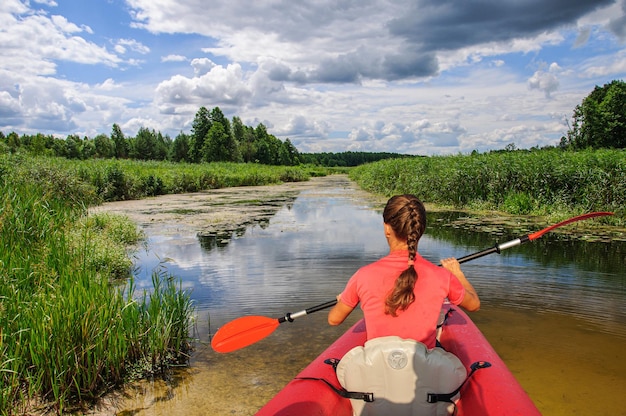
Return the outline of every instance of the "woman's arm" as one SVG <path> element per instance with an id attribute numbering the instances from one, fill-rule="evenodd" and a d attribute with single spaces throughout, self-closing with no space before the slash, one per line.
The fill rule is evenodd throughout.
<path id="1" fill-rule="evenodd" d="M 333 326 L 341 324 L 350 314 L 355 308 L 347 305 L 341 301 L 341 295 L 337 295 L 337 304 L 329 311 L 328 318 L 328 323 Z"/>
<path id="2" fill-rule="evenodd" d="M 459 305 L 465 309 L 472 312 L 480 309 L 480 300 L 475 290 L 472 285 L 467 279 L 461 269 L 458 261 L 454 258 L 450 258 L 441 260 L 441 265 L 455 275 L 461 283 L 465 289 L 465 296 Z"/>

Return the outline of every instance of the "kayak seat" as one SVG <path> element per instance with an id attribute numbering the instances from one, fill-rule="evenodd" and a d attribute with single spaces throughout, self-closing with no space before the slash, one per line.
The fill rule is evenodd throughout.
<path id="1" fill-rule="evenodd" d="M 359 416 L 381 416 L 385 415 L 404 416 L 446 416 L 454 413 L 455 409 L 453 402 L 459 398 L 458 390 L 467 378 L 466 368 L 455 355 L 437 347 L 430 350 L 422 343 L 412 340 L 406 340 L 396 336 L 374 338 L 366 342 L 364 346 L 359 346 L 352 349 L 338 362 L 336 369 L 337 377 L 342 387 L 348 391 L 357 392 L 367 392 L 373 394 L 374 401 L 369 402 L 351 398 L 353 414 Z"/>

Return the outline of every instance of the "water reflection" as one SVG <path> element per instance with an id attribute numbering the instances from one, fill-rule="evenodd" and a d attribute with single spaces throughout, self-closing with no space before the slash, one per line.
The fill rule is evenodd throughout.
<path id="1" fill-rule="evenodd" d="M 250 226 L 243 231 L 237 230 L 226 236 L 187 235 L 149 236 L 148 243 L 150 250 L 137 255 L 137 264 L 141 265 L 141 275 L 145 276 L 164 258 L 170 259 L 166 267 L 170 273 L 183 278 L 186 286 L 193 288 L 193 298 L 199 308 L 211 311 L 219 310 L 219 314 L 212 313 L 212 324 L 218 325 L 242 314 L 282 312 L 285 307 L 305 307 L 331 299 L 340 291 L 349 277 L 358 267 L 378 257 L 387 250 L 380 215 L 368 206 L 354 205 L 338 192 L 335 196 L 306 194 L 277 210 L 273 216 Z"/>

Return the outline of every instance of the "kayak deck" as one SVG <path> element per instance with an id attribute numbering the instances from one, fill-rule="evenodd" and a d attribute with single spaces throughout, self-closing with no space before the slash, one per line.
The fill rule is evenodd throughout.
<path id="1" fill-rule="evenodd" d="M 440 337 L 440 342 L 446 350 L 456 355 L 465 366 L 469 374 L 471 364 L 477 361 L 489 361 L 491 367 L 476 371 L 463 387 L 457 406 L 459 416 L 488 415 L 508 416 L 517 415 L 532 416 L 541 414 L 532 401 L 476 326 L 460 308 L 454 307 L 447 319 Z M 361 319 L 347 331 L 304 369 L 262 408 L 258 411 L 257 416 L 319 415 L 352 416 L 352 407 L 349 400 L 341 397 L 322 381 L 314 380 L 302 380 L 302 378 L 311 378 L 324 379 L 337 388 L 341 388 L 332 366 L 324 363 L 326 359 L 334 358 L 339 359 L 356 346 L 363 345 L 366 340 L 365 322 Z M 445 313 L 451 305 L 443 305 Z"/>

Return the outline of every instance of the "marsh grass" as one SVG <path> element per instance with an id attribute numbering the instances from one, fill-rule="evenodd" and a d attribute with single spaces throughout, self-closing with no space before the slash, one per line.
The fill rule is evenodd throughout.
<path id="1" fill-rule="evenodd" d="M 354 168 L 350 173 L 350 177 L 366 190 L 387 196 L 402 193 L 413 193 L 428 202 L 462 208 L 497 210 L 513 214 L 530 215 L 566 216 L 591 211 L 614 211 L 616 216 L 602 220 L 623 225 L 626 215 L 626 153 L 622 150 L 591 150 L 575 152 L 550 149 L 546 150 L 496 152 L 484 154 L 422 157 L 386 160 Z"/>
<path id="2" fill-rule="evenodd" d="M 98 160 L 72 161 L 59 158 L 47 158 L 45 162 L 55 165 L 94 187 L 96 194 L 104 201 L 139 199 L 150 196 L 181 193 L 238 186 L 266 185 L 287 182 L 305 181 L 314 176 L 326 174 L 327 169 L 309 166 L 270 166 L 258 164 L 216 163 L 206 163 L 200 164 L 121 160 Z"/>
<path id="3" fill-rule="evenodd" d="M 141 375 L 157 373 L 171 364 L 185 362 L 191 347 L 188 334 L 193 308 L 189 294 L 185 292 L 175 278 L 156 271 L 153 276 L 153 289 L 137 294 L 133 284 L 122 284 L 130 275 L 131 264 L 125 248 L 142 238 L 134 224 L 123 218 L 103 214 L 86 218 L 86 207 L 98 199 L 93 188 L 56 166 L 4 155 L 0 160 L 0 414 L 8 415 L 42 411 L 53 411 L 60 414 L 87 405 L 109 389 L 123 382 L 130 374 Z"/>

